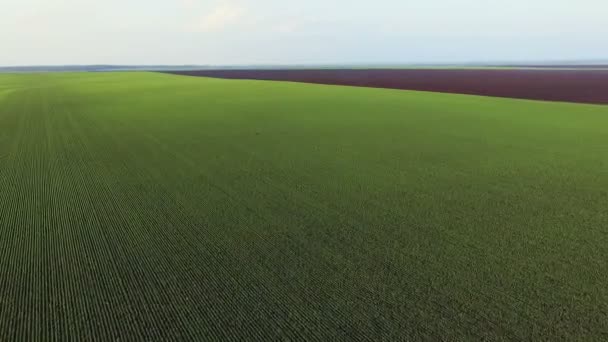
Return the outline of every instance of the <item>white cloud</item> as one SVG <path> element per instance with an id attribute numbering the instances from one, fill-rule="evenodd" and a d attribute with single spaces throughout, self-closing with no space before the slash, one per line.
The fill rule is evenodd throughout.
<path id="1" fill-rule="evenodd" d="M 608 5 L 607 0 L 512 0 L 506 5 L 498 0 L 307 0 L 303 1 L 261 0 L 0 0 L 0 65 L 89 63 L 116 64 L 179 64 L 334 63 L 415 62 L 489 60 L 528 59 L 536 61 L 566 59 L 605 59 L 608 53 L 606 16 Z"/>
<path id="2" fill-rule="evenodd" d="M 239 22 L 245 15 L 247 11 L 244 7 L 234 4 L 222 4 L 204 15 L 189 26 L 188 29 L 197 32 L 211 32 L 220 31 L 239 23 Z"/>

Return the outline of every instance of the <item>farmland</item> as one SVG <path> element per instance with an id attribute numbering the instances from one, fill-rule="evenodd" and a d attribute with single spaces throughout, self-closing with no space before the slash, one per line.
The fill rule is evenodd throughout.
<path id="1" fill-rule="evenodd" d="M 539 100 L 600 104 L 608 104 L 608 69 L 604 66 L 588 66 L 567 67 L 563 66 L 547 67 L 532 66 L 523 68 L 505 67 L 481 67 L 459 68 L 441 67 L 437 68 L 369 69 L 302 69 L 268 70 L 252 69 L 230 70 L 189 70 L 173 71 L 174 74 L 233 79 L 248 79 L 286 81 L 338 85 L 370 87 L 478 95 Z"/>
<path id="2" fill-rule="evenodd" d="M 608 338 L 608 106 L 298 83 L 200 78 L 156 73 L 134 72 L 0 75 L 0 341 L 119 340 L 302 340 L 602 340 Z"/>

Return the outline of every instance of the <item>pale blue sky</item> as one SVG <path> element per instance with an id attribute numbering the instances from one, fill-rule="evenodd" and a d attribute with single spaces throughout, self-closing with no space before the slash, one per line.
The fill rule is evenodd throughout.
<path id="1" fill-rule="evenodd" d="M 299 64 L 336 63 L 442 63 L 476 61 L 532 61 L 586 59 L 608 59 L 608 0 L 443 0 L 308 0 L 304 1 L 254 0 L 0 0 L 0 65 L 65 64 Z"/>

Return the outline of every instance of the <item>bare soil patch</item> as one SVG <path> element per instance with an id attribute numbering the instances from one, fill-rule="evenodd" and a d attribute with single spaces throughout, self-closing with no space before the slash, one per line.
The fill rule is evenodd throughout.
<path id="1" fill-rule="evenodd" d="M 608 70 L 587 70 L 583 68 L 575 70 L 506 69 L 346 69 L 268 70 L 221 70 L 177 71 L 172 74 L 233 79 L 246 79 L 288 81 L 325 84 L 427 91 L 527 99 L 602 104 L 608 104 Z"/>

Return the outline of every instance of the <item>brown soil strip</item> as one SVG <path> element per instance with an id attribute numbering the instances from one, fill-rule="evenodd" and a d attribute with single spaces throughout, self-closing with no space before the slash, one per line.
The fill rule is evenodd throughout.
<path id="1" fill-rule="evenodd" d="M 170 73 L 182 75 L 235 79 L 273 80 L 324 84 L 426 91 L 540 100 L 603 104 L 608 104 L 608 70 L 558 70 L 520 69 L 363 69 L 317 69 L 313 70 L 220 70 L 178 71 Z"/>

